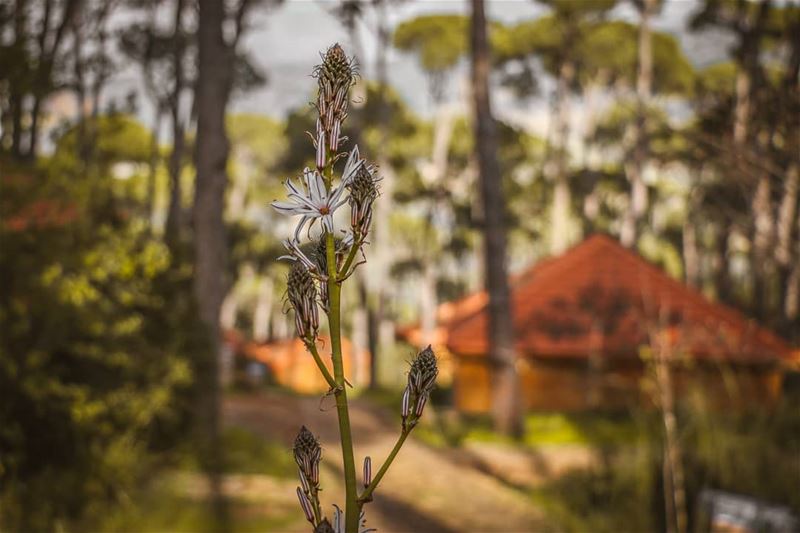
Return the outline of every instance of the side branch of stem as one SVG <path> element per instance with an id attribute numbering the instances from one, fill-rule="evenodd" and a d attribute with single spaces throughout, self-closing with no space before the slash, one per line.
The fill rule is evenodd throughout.
<path id="1" fill-rule="evenodd" d="M 361 495 L 358 500 L 359 508 L 372 500 L 372 495 L 375 490 L 389 468 L 403 445 L 412 428 L 410 426 L 409 428 L 403 429 L 395 445 L 374 478 Z"/>
<path id="2" fill-rule="evenodd" d="M 324 363 L 313 340 L 303 339 L 307 349 L 311 354 L 314 360 L 327 383 L 331 389 L 337 389 L 337 383 Z"/>

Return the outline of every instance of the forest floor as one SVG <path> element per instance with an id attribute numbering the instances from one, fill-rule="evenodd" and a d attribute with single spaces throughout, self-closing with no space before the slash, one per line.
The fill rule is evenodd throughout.
<path id="1" fill-rule="evenodd" d="M 546 450 L 533 453 L 516 448 L 485 444 L 473 444 L 457 449 L 433 447 L 410 437 L 376 492 L 375 501 L 366 507 L 367 526 L 378 528 L 379 532 L 526 532 L 552 529 L 526 491 L 540 481 L 551 477 L 564 461 L 571 465 L 589 460 L 583 449 L 561 449 L 551 458 Z M 320 438 L 324 448 L 321 476 L 323 509 L 330 514 L 333 502 L 342 505 L 341 496 L 341 463 L 337 419 L 332 400 L 290 395 L 275 391 L 266 391 L 253 394 L 228 396 L 223 405 L 226 426 L 244 428 L 265 438 L 285 444 L 288 453 L 300 425 L 304 424 Z M 363 398 L 352 399 L 350 414 L 355 440 L 359 478 L 364 455 L 371 456 L 376 471 L 397 439 L 399 421 L 384 409 Z M 286 531 L 307 531 L 308 525 L 303 520 L 294 492 L 295 481 L 286 480 L 275 486 L 261 486 L 231 476 L 225 490 L 240 497 L 252 490 L 271 491 L 270 506 L 290 506 L 298 520 L 284 525 Z"/>

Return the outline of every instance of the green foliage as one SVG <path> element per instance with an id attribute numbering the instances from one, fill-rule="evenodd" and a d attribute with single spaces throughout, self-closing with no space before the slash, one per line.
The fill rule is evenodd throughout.
<path id="1" fill-rule="evenodd" d="M 93 162 L 105 171 L 114 163 L 120 162 L 143 163 L 147 162 L 150 156 L 151 142 L 151 134 L 143 125 L 131 116 L 123 114 L 102 115 L 94 120 L 89 120 L 83 127 L 83 135 L 92 135 L 92 154 Z M 80 162 L 80 138 L 82 127 L 74 124 L 60 135 L 56 142 L 56 149 L 50 161 L 51 171 L 70 173 L 76 171 Z"/>
<path id="2" fill-rule="evenodd" d="M 701 489 L 710 488 L 738 493 L 779 505 L 787 505 L 796 513 L 800 508 L 800 500 L 794 487 L 800 475 L 800 436 L 796 405 L 785 404 L 770 411 L 730 413 L 692 401 L 686 403 L 679 413 L 678 424 L 690 524 L 694 521 L 695 505 Z M 559 528 L 568 531 L 650 531 L 663 529 L 664 514 L 662 426 L 657 412 L 642 412 L 630 418 L 622 439 L 607 440 L 597 449 L 599 456 L 593 467 L 571 471 L 534 492 L 533 498 L 556 523 Z"/>
<path id="3" fill-rule="evenodd" d="M 710 65 L 698 73 L 697 81 L 698 91 L 702 94 L 708 93 L 717 94 L 731 95 L 735 92 L 736 65 L 732 62 L 721 62 Z"/>
<path id="4" fill-rule="evenodd" d="M 279 162 L 285 155 L 288 144 L 284 134 L 284 124 L 274 119 L 263 115 L 247 114 L 236 114 L 227 118 L 227 128 L 234 154 L 241 153 L 241 157 L 246 158 L 255 171 L 260 174 L 274 169 Z"/>
<path id="5" fill-rule="evenodd" d="M 602 72 L 609 77 L 609 81 L 622 81 L 631 86 L 635 84 L 638 68 L 638 39 L 639 29 L 637 25 L 617 20 L 595 24 L 589 29 L 577 55 L 583 74 L 589 81 Z M 653 90 L 657 93 L 668 94 L 686 94 L 693 88 L 694 78 L 694 70 L 688 59 L 683 53 L 676 38 L 664 32 L 652 31 Z"/>
<path id="6" fill-rule="evenodd" d="M 4 225 L 2 230 L 0 317 L 4 327 L 0 351 L 0 496 L 3 502 L 0 520 L 12 530 L 51 529 L 55 523 L 79 519 L 89 502 L 114 499 L 145 470 L 144 458 L 148 450 L 166 447 L 185 430 L 191 373 L 187 355 L 191 341 L 191 314 L 180 294 L 181 278 L 174 273 L 166 246 L 151 237 L 139 222 L 122 223 L 119 217 L 98 213 L 65 195 L 60 200 L 78 214 L 75 220 L 57 218 L 47 224 L 33 224 L 21 229 Z M 44 197 L 46 174 L 31 180 L 18 180 L 3 208 L 24 218 L 32 197 L 49 209 L 56 209 L 56 199 Z"/>
<path id="7" fill-rule="evenodd" d="M 467 38 L 469 26 L 469 18 L 459 15 L 426 15 L 401 23 L 396 29 L 394 35 L 394 46 L 402 50 L 416 53 L 423 70 L 430 73 L 442 73 L 454 67 L 461 57 L 467 52 L 468 46 Z"/>

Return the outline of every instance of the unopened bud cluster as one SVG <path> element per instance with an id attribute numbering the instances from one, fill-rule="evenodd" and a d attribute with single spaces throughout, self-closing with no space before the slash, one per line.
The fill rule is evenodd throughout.
<path id="1" fill-rule="evenodd" d="M 356 71 L 354 60 L 347 57 L 340 45 L 336 44 L 329 48 L 323 57 L 323 62 L 315 69 L 315 75 L 318 80 L 319 89 L 316 107 L 319 113 L 316 129 L 315 145 L 317 149 L 317 167 L 321 169 L 326 166 L 326 149 L 335 154 L 338 149 L 339 143 L 344 139 L 340 136 L 342 123 L 347 118 L 348 93 L 356 78 Z"/>
<path id="2" fill-rule="evenodd" d="M 303 339 L 315 337 L 319 326 L 319 318 L 317 306 L 317 291 L 316 282 L 306 265 L 301 262 L 296 262 L 291 265 L 287 281 L 287 299 L 295 313 L 295 322 L 298 334 Z"/>
<path id="3" fill-rule="evenodd" d="M 302 509 L 307 520 L 313 524 L 317 523 L 316 518 L 319 506 L 318 496 L 319 486 L 319 465 L 322 454 L 322 450 L 317 438 L 303 425 L 294 442 L 293 451 L 294 459 L 298 466 L 301 486 L 297 488 L 297 495 Z"/>
<path id="4" fill-rule="evenodd" d="M 435 385 L 435 381 L 438 374 L 437 360 L 430 345 L 422 351 L 412 361 L 408 375 L 408 382 L 403 394 L 401 410 L 404 429 L 413 427 L 422 415 L 426 404 Z"/>
<path id="5" fill-rule="evenodd" d="M 303 425 L 295 440 L 293 448 L 294 458 L 301 472 L 307 481 L 312 485 L 316 486 L 319 482 L 319 465 L 322 454 L 321 446 L 315 436 Z"/>
<path id="6" fill-rule="evenodd" d="M 365 164 L 360 167 L 347 187 L 350 193 L 350 195 L 348 199 L 351 211 L 351 226 L 355 237 L 359 239 L 364 239 L 369 231 L 371 225 L 373 210 L 373 204 L 379 193 L 378 184 L 379 178 L 374 166 Z"/>

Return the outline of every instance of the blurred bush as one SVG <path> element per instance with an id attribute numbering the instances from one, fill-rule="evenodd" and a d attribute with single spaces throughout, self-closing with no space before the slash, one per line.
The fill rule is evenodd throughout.
<path id="1" fill-rule="evenodd" d="M 679 414 L 680 442 L 684 467 L 687 507 L 690 527 L 695 523 L 699 493 L 706 488 L 722 490 L 751 497 L 773 504 L 788 506 L 795 514 L 800 513 L 800 494 L 796 489 L 800 476 L 800 411 L 790 400 L 771 410 L 745 412 L 722 412 L 695 402 L 683 406 Z M 633 416 L 636 431 L 624 440 L 613 443 L 605 437 L 596 447 L 599 459 L 593 468 L 573 470 L 534 492 L 534 499 L 560 527 L 568 531 L 657 531 L 665 530 L 663 480 L 663 428 L 656 412 L 648 411 Z"/>
<path id="2" fill-rule="evenodd" d="M 96 173 L 80 176 L 61 175 L 54 180 L 42 168 L 6 166 L 3 178 L 0 272 L 0 321 L 3 325 L 0 353 L 0 529 L 32 531 L 64 527 L 93 510 L 88 506 L 114 500 L 156 464 L 149 452 L 169 449 L 188 428 L 192 388 L 190 357 L 198 348 L 193 325 L 188 277 L 143 222 L 129 219 L 110 196 L 100 194 L 113 188 L 112 178 Z M 93 191 L 106 199 L 98 203 Z"/>

